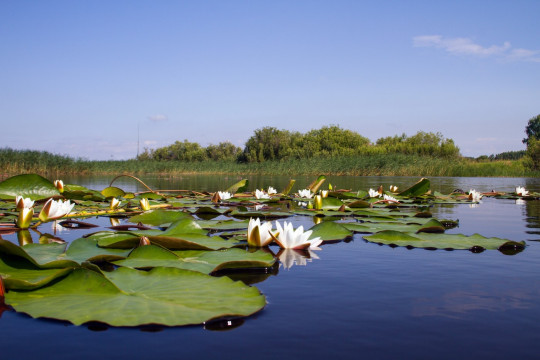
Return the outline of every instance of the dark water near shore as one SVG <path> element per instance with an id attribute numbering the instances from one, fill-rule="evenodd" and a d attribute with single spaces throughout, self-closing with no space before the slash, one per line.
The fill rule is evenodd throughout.
<path id="1" fill-rule="evenodd" d="M 289 268 L 280 267 L 279 272 L 254 285 L 267 297 L 268 304 L 263 311 L 229 328 L 222 324 L 229 331 L 214 331 L 201 326 L 178 328 L 109 328 L 101 326 L 74 326 L 63 322 L 35 319 L 9 311 L 3 313 L 0 319 L 0 354 L 7 359 L 29 359 L 39 357 L 61 359 L 114 358 L 118 359 L 175 358 L 264 359 L 329 359 L 369 358 L 386 359 L 448 359 L 463 358 L 486 359 L 534 359 L 540 352 L 540 201 L 520 201 L 484 198 L 479 205 L 438 206 L 433 209 L 434 217 L 459 219 L 460 226 L 448 233 L 479 234 L 527 242 L 526 250 L 512 256 L 497 251 L 473 252 L 395 248 L 365 242 L 358 233 L 351 242 L 324 245 L 314 258 L 302 265 L 300 260 Z M 455 189 L 486 191 L 513 191 L 516 186 L 524 186 L 529 190 L 540 191 L 540 179 L 522 178 L 431 178 L 432 190 L 448 193 Z M 190 189 L 202 191 L 223 190 L 241 178 L 234 176 L 188 176 L 173 178 L 141 178 L 152 189 Z M 330 177 L 326 180 L 338 188 L 361 189 L 393 184 L 405 188 L 419 179 L 411 177 Z M 291 177 L 285 176 L 250 177 L 250 189 L 273 186 L 280 191 Z M 112 178 L 84 177 L 63 180 L 98 190 L 108 186 Z M 131 179 L 122 177 L 113 184 L 129 191 L 146 190 Z M 82 232 L 66 230 L 58 235 L 67 241 L 81 236 Z M 297 177 L 295 189 L 303 188 L 312 181 L 312 177 Z M 294 222 L 309 227 L 313 225 L 312 218 L 296 217 Z"/>

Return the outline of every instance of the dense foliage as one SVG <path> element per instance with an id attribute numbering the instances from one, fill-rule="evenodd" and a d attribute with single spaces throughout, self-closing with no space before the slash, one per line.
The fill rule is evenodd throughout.
<path id="1" fill-rule="evenodd" d="M 178 141 L 171 145 L 153 150 L 146 149 L 137 159 L 142 160 L 168 160 L 191 161 L 218 160 L 233 160 L 247 163 L 281 160 L 319 158 L 382 154 L 411 154 L 449 158 L 459 157 L 459 149 L 451 139 L 446 139 L 439 133 L 427 133 L 421 131 L 414 135 L 409 137 L 404 134 L 400 136 L 381 138 L 373 145 L 369 139 L 353 131 L 333 125 L 312 130 L 304 134 L 270 127 L 265 127 L 255 130 L 254 134 L 247 140 L 243 151 L 229 142 L 212 145 L 205 148 L 196 143 Z"/>
<path id="2" fill-rule="evenodd" d="M 529 141 L 533 138 L 538 139 L 540 139 L 540 114 L 535 117 L 529 119 L 528 124 L 526 127 L 525 132 L 527 136 L 528 137 L 524 138 L 522 142 L 529 145 Z"/>

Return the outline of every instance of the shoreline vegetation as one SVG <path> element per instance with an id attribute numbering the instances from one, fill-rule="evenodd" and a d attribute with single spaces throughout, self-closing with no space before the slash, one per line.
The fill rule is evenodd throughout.
<path id="1" fill-rule="evenodd" d="M 338 156 L 322 158 L 294 159 L 247 163 L 240 163 L 230 160 L 177 161 L 141 160 L 134 159 L 126 160 L 92 161 L 44 152 L 23 150 L 0 149 L 0 178 L 25 173 L 34 173 L 51 175 L 60 174 L 102 175 L 127 173 L 136 175 L 145 174 L 190 174 L 271 175 L 279 174 L 304 175 L 341 175 L 364 176 L 421 176 L 494 177 L 540 177 L 540 171 L 534 171 L 528 168 L 524 160 L 479 160 L 467 158 L 446 159 L 437 157 L 406 154 L 390 154 L 347 156 Z"/>
<path id="2" fill-rule="evenodd" d="M 373 143 L 358 133 L 332 125 L 309 131 L 304 134 L 268 127 L 256 130 L 242 149 L 229 142 L 204 147 L 186 139 L 158 149 L 146 149 L 134 159 L 120 160 L 96 161 L 54 154 L 44 151 L 20 150 L 0 147 L 0 177 L 25 173 L 98 175 L 113 174 L 165 174 L 169 175 L 186 174 L 272 175 L 277 174 L 304 175 L 396 176 L 519 177 L 540 177 L 537 155 L 537 141 L 533 138 L 534 147 L 528 144 L 528 151 L 512 151 L 490 156 L 484 155 L 475 159 L 463 157 L 452 139 L 446 139 L 439 133 L 420 132 L 411 136 L 402 135 L 382 138 Z"/>

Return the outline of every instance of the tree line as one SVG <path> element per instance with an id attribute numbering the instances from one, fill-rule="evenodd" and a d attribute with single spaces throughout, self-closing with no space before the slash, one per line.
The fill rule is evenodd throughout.
<path id="1" fill-rule="evenodd" d="M 248 163 L 278 160 L 299 159 L 378 154 L 392 154 L 396 153 L 451 158 L 460 156 L 459 148 L 455 145 L 453 140 L 445 138 L 441 134 L 421 131 L 409 137 L 405 134 L 380 138 L 374 143 L 356 132 L 334 125 L 312 130 L 306 133 L 296 132 L 269 127 L 265 127 L 255 130 L 253 135 L 247 140 L 243 149 L 228 142 L 222 142 L 217 145 L 211 145 L 204 147 L 197 143 L 186 140 L 182 141 L 177 141 L 171 145 L 155 149 L 146 149 L 138 156 L 138 160 L 179 161 L 203 161 L 207 160 L 244 162 Z"/>

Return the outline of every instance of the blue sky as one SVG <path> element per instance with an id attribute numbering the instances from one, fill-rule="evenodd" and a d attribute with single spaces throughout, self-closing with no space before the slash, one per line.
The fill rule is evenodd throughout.
<path id="1" fill-rule="evenodd" d="M 136 156 L 138 127 L 141 147 L 158 148 L 186 138 L 204 146 L 228 140 L 241 147 L 256 129 L 266 126 L 304 132 L 330 124 L 353 130 L 375 141 L 381 137 L 425 131 L 439 132 L 455 141 L 464 156 L 472 156 L 524 149 L 522 142 L 527 121 L 540 113 L 540 32 L 538 28 L 539 1 L 314 1 L 226 1 L 27 1 L 5 0 L 0 3 L 0 147 L 41 150 L 90 159 L 127 159 Z"/>

